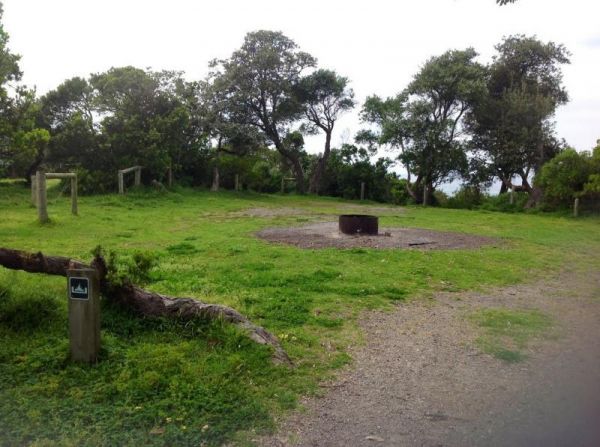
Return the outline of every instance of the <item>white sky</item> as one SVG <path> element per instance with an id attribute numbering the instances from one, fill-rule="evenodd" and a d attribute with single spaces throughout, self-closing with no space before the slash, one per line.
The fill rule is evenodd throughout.
<path id="1" fill-rule="evenodd" d="M 401 91 L 427 58 L 453 48 L 461 49 L 472 45 L 480 54 L 481 62 L 489 61 L 495 44 L 505 35 L 521 33 L 565 44 L 572 53 L 572 64 L 564 68 L 564 80 L 572 101 L 557 112 L 557 134 L 579 150 L 591 149 L 600 135 L 600 2 L 596 0 L 520 0 L 514 5 L 498 7 L 494 0 L 412 0 L 408 1 L 266 0 L 223 0 L 217 1 L 176 0 L 4 0 L 4 25 L 10 36 L 9 48 L 22 55 L 21 66 L 26 84 L 36 86 L 41 95 L 68 78 L 103 71 L 113 66 L 133 65 L 143 68 L 184 70 L 188 79 L 199 79 L 205 76 L 209 59 L 226 57 L 242 43 L 245 32 L 261 29 L 280 30 L 297 42 L 302 49 L 316 56 L 321 67 L 333 69 L 350 78 L 359 104 L 370 94 L 389 96 Z M 353 135 L 360 127 L 357 110 L 338 122 L 334 143 Z M 321 149 L 322 138 L 307 138 L 307 151 L 316 152 Z"/>

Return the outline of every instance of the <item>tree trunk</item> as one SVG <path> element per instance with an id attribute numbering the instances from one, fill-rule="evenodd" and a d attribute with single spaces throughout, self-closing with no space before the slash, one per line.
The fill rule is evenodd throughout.
<path id="1" fill-rule="evenodd" d="M 211 191 L 215 192 L 219 191 L 220 184 L 219 167 L 220 157 L 222 146 L 222 138 L 223 137 L 219 136 L 216 150 L 215 159 L 215 165 L 213 168 L 213 176 L 211 188 Z"/>
<path id="2" fill-rule="evenodd" d="M 331 143 L 331 131 L 326 133 L 326 137 L 325 146 L 323 154 L 319 159 L 315 167 L 315 171 L 314 171 L 309 183 L 309 193 L 314 194 L 318 194 L 320 187 L 321 179 L 326 167 L 327 162 L 331 151 L 330 147 Z"/>
<path id="3" fill-rule="evenodd" d="M 525 209 L 529 209 L 535 207 L 539 205 L 543 196 L 543 190 L 540 188 L 536 186 L 532 187 L 534 188 L 530 188 L 529 195 L 528 199 L 524 207 Z"/>
<path id="4" fill-rule="evenodd" d="M 407 168 L 407 180 L 406 189 L 408 193 L 412 198 L 416 204 L 420 203 L 420 199 L 417 192 L 419 188 L 421 181 L 421 177 L 419 174 L 412 188 L 411 185 L 411 174 L 409 170 Z"/>
<path id="5" fill-rule="evenodd" d="M 213 168 L 213 176 L 211 188 L 211 191 L 215 192 L 219 191 L 220 183 L 219 169 L 217 165 L 216 164 Z"/>
<path id="6" fill-rule="evenodd" d="M 431 194 L 433 187 L 432 189 L 432 184 L 425 179 L 423 183 L 423 200 L 422 205 L 427 207 L 430 203 Z"/>
<path id="7" fill-rule="evenodd" d="M 291 361 L 276 337 L 261 327 L 256 325 L 232 308 L 217 304 L 209 304 L 190 298 L 175 298 L 148 291 L 131 284 L 111 284 L 107 278 L 107 269 L 105 261 L 101 256 L 96 256 L 90 266 L 79 261 L 64 257 L 56 256 L 45 256 L 41 252 L 32 253 L 6 248 L 0 248 L 0 266 L 15 270 L 21 270 L 32 273 L 42 273 L 63 276 L 67 276 L 67 270 L 75 268 L 93 268 L 99 273 L 101 293 L 110 300 L 135 313 L 143 316 L 177 318 L 187 320 L 197 318 L 209 320 L 221 320 L 238 326 L 244 330 L 252 340 L 260 344 L 272 346 L 274 350 L 273 360 L 280 363 L 291 365 Z"/>
<path id="8" fill-rule="evenodd" d="M 305 194 L 305 185 L 304 172 L 300 160 L 299 156 L 295 156 L 292 160 L 292 168 L 296 183 L 297 192 L 300 194 Z"/>

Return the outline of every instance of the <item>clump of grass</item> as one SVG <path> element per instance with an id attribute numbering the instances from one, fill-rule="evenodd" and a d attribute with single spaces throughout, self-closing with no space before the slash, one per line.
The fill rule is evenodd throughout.
<path id="1" fill-rule="evenodd" d="M 518 362 L 523 360 L 527 357 L 523 351 L 533 339 L 541 337 L 548 332 L 552 325 L 551 318 L 537 310 L 514 310 L 502 308 L 492 308 L 478 311 L 470 315 L 470 319 L 484 331 L 483 335 L 477 339 L 477 343 L 483 351 L 507 362 Z"/>
<path id="2" fill-rule="evenodd" d="M 193 244 L 186 242 L 182 242 L 182 243 L 171 245 L 166 248 L 169 253 L 175 255 L 189 255 L 197 253 L 199 251 Z"/>
<path id="3" fill-rule="evenodd" d="M 61 318 L 62 305 L 49 293 L 39 290 L 26 289 L 16 290 L 8 286 L 0 285 L 0 323 L 6 327 L 16 331 L 29 330 L 35 330 L 45 327 Z"/>

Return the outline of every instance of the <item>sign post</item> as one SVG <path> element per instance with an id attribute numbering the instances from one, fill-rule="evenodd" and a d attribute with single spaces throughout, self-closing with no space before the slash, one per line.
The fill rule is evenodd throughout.
<path id="1" fill-rule="evenodd" d="M 71 269 L 67 271 L 69 326 L 71 360 L 79 362 L 96 363 L 100 347 L 100 315 L 99 282 L 96 270 L 87 268 L 82 269 Z"/>

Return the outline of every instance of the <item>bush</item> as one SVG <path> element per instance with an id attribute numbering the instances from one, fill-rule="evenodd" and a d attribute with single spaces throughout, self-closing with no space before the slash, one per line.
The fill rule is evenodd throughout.
<path id="1" fill-rule="evenodd" d="M 472 209 L 481 205 L 486 200 L 486 196 L 479 188 L 472 186 L 463 186 L 451 197 L 449 197 L 445 206 L 449 208 L 468 209 Z"/>
<path id="2" fill-rule="evenodd" d="M 514 203 L 510 205 L 510 193 L 505 193 L 494 196 L 487 196 L 478 209 L 490 211 L 509 212 L 519 212 L 524 210 L 526 202 L 528 201 L 529 195 L 525 192 L 514 192 Z"/>
<path id="3" fill-rule="evenodd" d="M 136 251 L 130 254 L 119 254 L 110 250 L 107 261 L 107 278 L 109 282 L 115 285 L 129 283 L 143 285 L 151 281 L 150 272 L 154 267 L 158 265 L 158 256 L 152 252 L 146 251 Z M 96 247 L 93 251 L 93 255 L 103 255 L 103 251 L 101 247 Z"/>
<path id="4" fill-rule="evenodd" d="M 569 207 L 577 194 L 583 191 L 584 186 L 592 173 L 592 162 L 589 152 L 583 152 L 579 153 L 573 149 L 566 149 L 544 165 L 535 180 L 537 186 L 541 187 L 544 191 L 543 206 L 550 209 Z"/>

